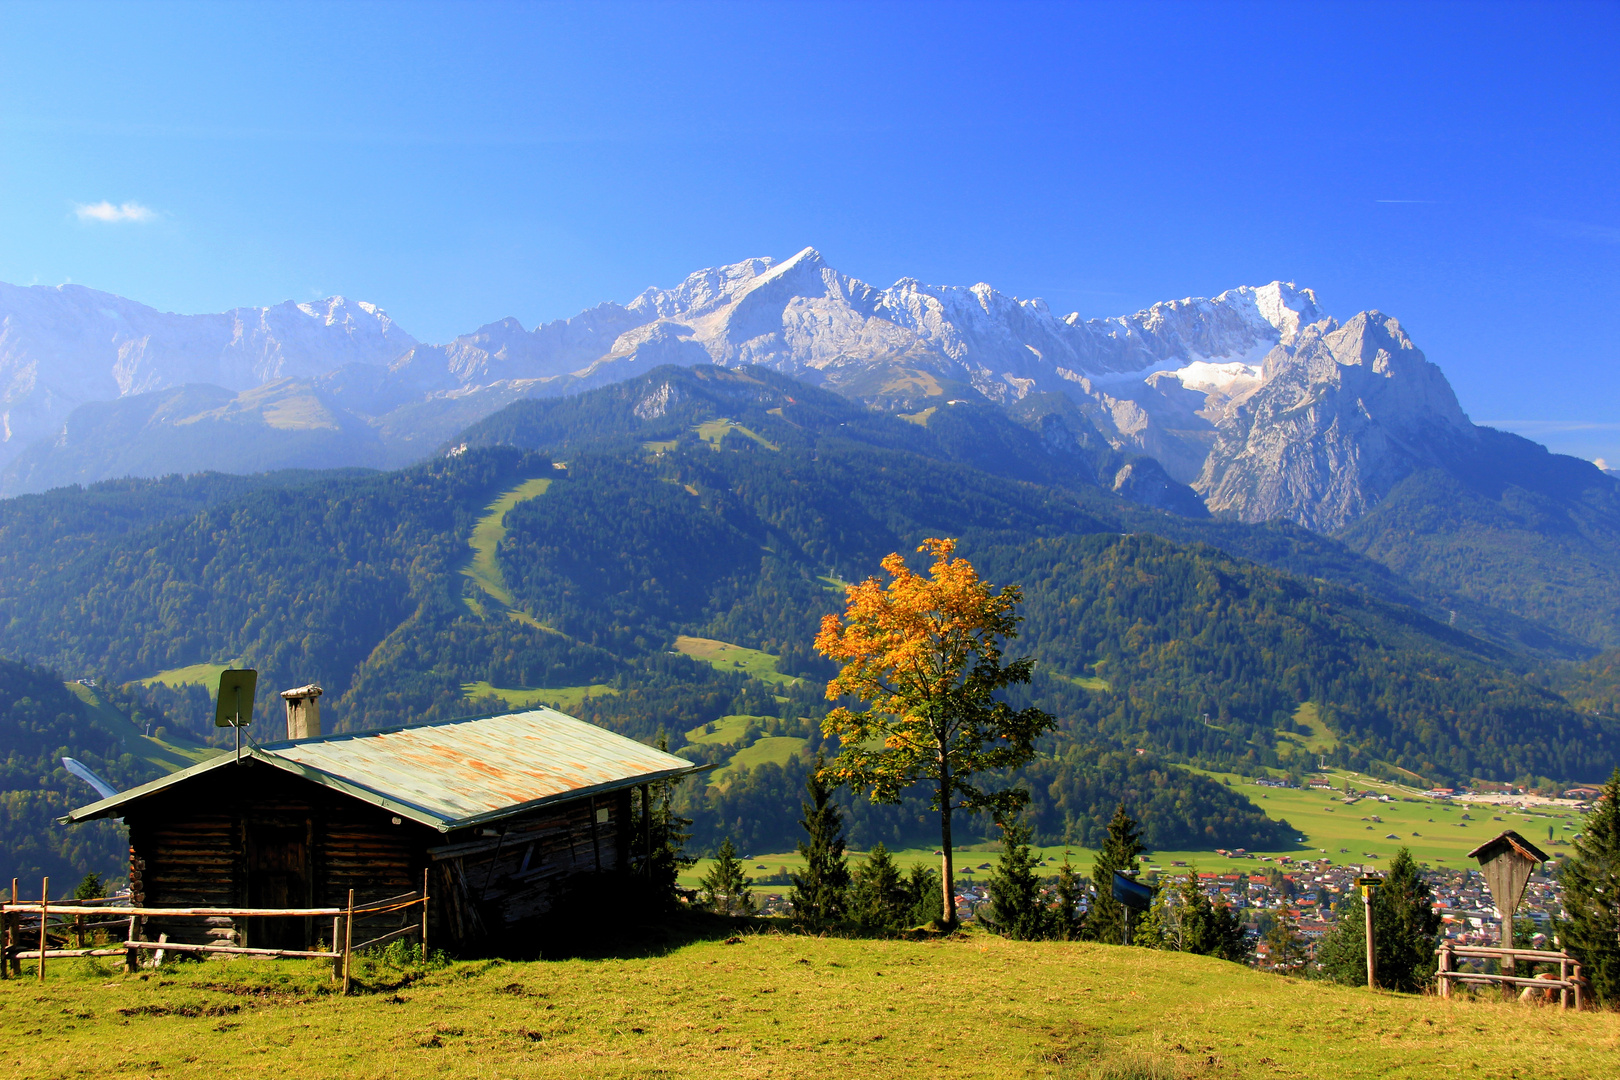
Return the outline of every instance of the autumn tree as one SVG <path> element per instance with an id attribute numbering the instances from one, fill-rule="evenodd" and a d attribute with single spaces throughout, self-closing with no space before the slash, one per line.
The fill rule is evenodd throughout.
<path id="1" fill-rule="evenodd" d="M 926 576 L 912 571 L 897 552 L 881 562 L 890 579 L 886 585 L 875 576 L 848 588 L 845 614 L 825 616 L 814 644 L 819 652 L 844 666 L 826 688 L 829 700 L 851 697 L 867 705 L 865 709 L 835 708 L 823 721 L 823 734 L 840 740 L 840 754 L 825 770 L 835 782 L 868 790 L 873 803 L 898 803 L 905 789 L 927 782 L 940 817 L 942 861 L 941 888 L 943 922 L 955 924 L 952 819 L 956 810 L 990 810 L 1002 818 L 1016 812 L 1029 798 L 1018 788 L 988 790 L 974 781 L 984 771 L 1016 768 L 1034 757 L 1034 740 L 1054 725 L 1051 717 L 1034 707 L 1017 710 L 995 696 L 1011 684 L 1028 682 L 1035 661 L 1029 657 L 1003 662 L 1002 641 L 1016 636 L 1021 590 L 1013 584 L 999 590 L 981 579 L 970 562 L 954 555 L 955 539 L 928 539 L 917 551 L 931 554 L 934 560 Z"/>

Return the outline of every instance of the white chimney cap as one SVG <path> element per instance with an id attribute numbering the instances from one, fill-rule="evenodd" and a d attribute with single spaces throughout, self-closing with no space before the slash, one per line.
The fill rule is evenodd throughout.
<path id="1" fill-rule="evenodd" d="M 324 692 L 320 686 L 314 684 L 310 684 L 305 686 L 284 691 L 279 695 L 285 700 L 295 700 L 317 698 Z"/>

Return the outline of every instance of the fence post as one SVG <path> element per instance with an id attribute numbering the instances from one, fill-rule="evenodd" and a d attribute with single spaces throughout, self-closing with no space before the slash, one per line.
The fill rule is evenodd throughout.
<path id="1" fill-rule="evenodd" d="M 1573 994 L 1575 1011 L 1581 1011 L 1583 1004 L 1583 969 L 1581 963 L 1577 962 L 1573 964 L 1573 976 L 1572 981 L 1574 985 Z"/>
<path id="2" fill-rule="evenodd" d="M 1566 1010 L 1570 1008 L 1570 992 L 1567 983 L 1569 976 L 1568 966 L 1569 961 L 1562 957 L 1559 962 L 1559 979 L 1565 984 L 1560 987 L 1559 997 L 1561 1009 Z"/>
<path id="3" fill-rule="evenodd" d="M 47 925 L 48 921 L 48 888 L 49 878 L 42 878 L 42 896 L 40 908 L 41 925 L 39 935 L 39 954 L 37 971 L 38 981 L 44 984 L 46 977 Z"/>
<path id="4" fill-rule="evenodd" d="M 1440 950 L 1439 969 L 1439 995 L 1443 998 L 1449 998 L 1451 994 L 1451 980 L 1445 976 L 1453 970 L 1453 952 L 1450 940 L 1443 942 Z"/>
<path id="5" fill-rule="evenodd" d="M 334 916 L 330 944 L 333 957 L 333 966 L 332 975 L 333 981 L 338 981 L 342 978 L 343 962 L 343 953 L 340 941 L 340 932 L 342 921 L 342 916 Z"/>
<path id="6" fill-rule="evenodd" d="M 425 964 L 428 958 L 428 904 L 429 896 L 428 891 L 430 870 L 424 867 L 422 890 L 422 907 L 420 940 L 421 960 Z"/>
<path id="7" fill-rule="evenodd" d="M 354 891 L 351 887 L 348 893 L 347 913 L 344 922 L 344 938 L 342 968 L 343 973 L 342 986 L 342 992 L 345 997 L 349 994 L 351 981 L 352 941 L 354 899 Z"/>
<path id="8" fill-rule="evenodd" d="M 8 904 L 0 904 L 0 979 L 7 979 L 10 975 L 10 952 L 13 944 L 11 934 L 11 903 L 15 900 L 14 896 Z"/>

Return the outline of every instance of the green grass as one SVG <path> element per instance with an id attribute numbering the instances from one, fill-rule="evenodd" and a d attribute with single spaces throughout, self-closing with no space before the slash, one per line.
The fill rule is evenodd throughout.
<path id="1" fill-rule="evenodd" d="M 676 639 L 675 650 L 718 669 L 743 672 L 754 678 L 769 682 L 788 684 L 798 681 L 795 677 L 778 672 L 775 657 L 768 653 L 716 640 L 682 635 Z"/>
<path id="2" fill-rule="evenodd" d="M 178 733 L 166 732 L 165 737 L 148 736 L 132 721 L 110 703 L 98 690 L 76 682 L 68 682 L 65 687 L 85 705 L 86 715 L 97 728 L 115 737 L 126 752 L 170 773 L 188 767 L 223 752 Z"/>
<path id="3" fill-rule="evenodd" d="M 201 663 L 164 671 L 157 674 L 137 681 L 143 686 L 150 686 L 158 684 L 173 688 L 185 685 L 201 685 L 216 689 L 220 674 L 238 662 L 234 660 L 230 663 Z"/>
<path id="4" fill-rule="evenodd" d="M 532 618 L 518 611 L 515 599 L 506 584 L 496 558 L 497 545 L 506 537 L 505 514 L 520 502 L 543 495 L 552 483 L 552 477 L 542 477 L 528 480 L 504 493 L 486 507 L 486 512 L 475 525 L 469 541 L 473 554 L 469 565 L 462 571 L 481 591 L 494 600 L 514 618 L 538 626 Z M 469 598 L 468 605 L 477 614 L 484 615 L 480 605 Z"/>
<path id="5" fill-rule="evenodd" d="M 713 724 L 714 731 L 708 731 L 708 725 L 696 727 L 686 733 L 686 740 L 691 743 L 719 745 L 740 742 L 744 737 L 751 722 L 756 722 L 762 727 L 766 718 L 743 714 L 721 716 Z"/>
<path id="6" fill-rule="evenodd" d="M 718 448 L 720 443 L 728 433 L 734 432 L 744 435 L 769 450 L 778 450 L 779 447 L 750 429 L 727 419 L 716 419 L 697 425 L 694 429 L 699 438 Z"/>
<path id="7" fill-rule="evenodd" d="M 1108 681 L 1096 676 L 1074 676 L 1047 669 L 1044 674 L 1056 679 L 1084 689 L 1091 690 L 1111 691 L 1112 687 Z"/>
<path id="8" fill-rule="evenodd" d="M 619 692 L 614 686 L 598 684 L 558 688 L 506 688 L 496 687 L 485 681 L 462 683 L 462 690 L 465 698 L 472 699 L 493 695 L 512 708 L 528 708 L 538 705 L 545 705 L 565 712 L 571 709 L 577 709 L 585 698 L 615 695 Z"/>
<path id="9" fill-rule="evenodd" d="M 712 772 L 710 786 L 723 786 L 728 780 L 728 774 L 736 767 L 751 768 L 766 764 L 784 765 L 793 758 L 804 754 L 809 744 L 809 739 L 789 736 L 764 737 L 735 753 L 726 765 Z"/>
<path id="10" fill-rule="evenodd" d="M 130 976 L 84 961 L 53 961 L 43 986 L 31 978 L 0 983 L 0 1061 L 11 1078 L 70 1076 L 385 1080 L 429 1076 L 477 1078 L 848 1078 L 856 1077 L 1203 1078 L 1309 1076 L 1357 1078 L 1478 1077 L 1600 1078 L 1620 1075 L 1620 1021 L 1613 1013 L 1568 1013 L 1476 1000 L 1396 995 L 1281 978 L 1205 957 L 1078 943 L 1017 943 L 972 930 L 937 942 L 872 941 L 747 932 L 730 938 L 728 926 L 698 941 L 607 958 L 528 962 L 471 961 L 411 972 L 360 963 L 357 995 L 333 994 L 327 964 L 302 961 L 207 961 Z"/>
<path id="11" fill-rule="evenodd" d="M 1310 731 L 1309 735 L 1302 735 L 1296 732 L 1278 732 L 1278 738 L 1291 742 L 1312 754 L 1322 754 L 1330 752 L 1338 746 L 1338 739 L 1320 718 L 1318 706 L 1313 702 L 1307 702 L 1300 705 L 1294 714 L 1293 721 L 1308 727 Z"/>
<path id="12" fill-rule="evenodd" d="M 899 418 L 920 426 L 927 427 L 930 419 L 937 411 L 938 406 L 931 406 L 918 412 L 908 414 L 904 413 L 898 414 Z"/>

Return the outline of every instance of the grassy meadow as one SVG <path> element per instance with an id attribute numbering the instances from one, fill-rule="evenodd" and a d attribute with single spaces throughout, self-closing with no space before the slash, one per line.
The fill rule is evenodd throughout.
<path id="1" fill-rule="evenodd" d="M 420 970 L 359 962 L 359 993 L 345 999 L 333 992 L 328 966 L 317 962 L 217 961 L 178 964 L 133 977 L 87 961 L 52 961 L 49 982 L 0 982 L 0 1062 L 9 1076 L 354 1078 L 451 1077 L 934 1077 L 1173 1078 L 1320 1075 L 1337 1077 L 1611 1077 L 1620 1074 L 1620 1015 L 1369 992 L 1277 977 L 1205 957 L 1077 943 L 1016 943 L 971 930 L 939 941 L 865 941 L 721 931 L 647 955 L 531 962 L 471 961 Z"/>
<path id="2" fill-rule="evenodd" d="M 796 682 L 797 678 L 777 671 L 777 658 L 769 653 L 717 640 L 682 635 L 676 638 L 675 647 L 676 651 L 719 669 L 737 671 L 763 681 L 784 684 Z"/>

